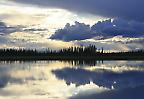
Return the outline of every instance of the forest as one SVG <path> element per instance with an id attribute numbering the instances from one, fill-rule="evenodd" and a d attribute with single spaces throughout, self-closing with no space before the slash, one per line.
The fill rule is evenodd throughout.
<path id="1" fill-rule="evenodd" d="M 144 50 L 131 51 L 125 52 L 106 52 L 103 48 L 99 49 L 97 49 L 97 47 L 93 45 L 88 45 L 90 46 L 82 47 L 71 47 L 58 50 L 51 50 L 48 48 L 45 50 L 41 51 L 34 49 L 0 49 L 0 58 L 1 62 L 3 60 L 13 61 L 14 60 L 144 60 Z"/>

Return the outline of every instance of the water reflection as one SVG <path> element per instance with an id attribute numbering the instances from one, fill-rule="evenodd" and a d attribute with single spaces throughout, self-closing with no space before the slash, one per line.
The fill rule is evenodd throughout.
<path id="1" fill-rule="evenodd" d="M 73 65 L 74 66 L 86 66 L 84 65 L 94 66 L 98 64 L 103 64 L 103 60 L 73 60 L 71 61 L 66 61 L 64 62 L 68 62 L 68 63 Z"/>
<path id="2" fill-rule="evenodd" d="M 120 90 L 112 90 L 101 93 L 95 93 L 89 94 L 85 93 L 83 94 L 79 94 L 75 96 L 68 98 L 71 99 L 143 99 L 144 97 L 144 93 L 143 95 L 144 90 L 144 86 L 137 86 L 139 87 L 128 88 Z"/>
<path id="3" fill-rule="evenodd" d="M 96 99 L 93 97 L 97 97 L 98 94 L 104 96 L 104 94 L 109 95 L 111 94 L 109 93 L 121 93 L 121 90 L 125 90 L 129 87 L 131 89 L 127 89 L 129 90 L 133 90 L 133 88 L 137 90 L 142 90 L 143 87 L 138 87 L 144 85 L 144 62 L 142 61 L 103 61 L 49 61 L 26 61 L 28 62 L 20 61 L 12 61 L 7 62 L 5 61 L 1 61 L 0 64 L 0 99 L 26 99 L 24 98 L 33 99 L 56 99 L 54 98 L 61 99 L 75 98 L 78 99 Z M 87 98 L 80 98 L 83 97 L 78 95 L 84 94 L 87 93 Z M 112 89 L 116 89 L 118 91 L 116 91 Z"/>
<path id="4" fill-rule="evenodd" d="M 126 71 L 119 73 L 120 72 L 116 72 L 105 70 L 101 70 L 89 71 L 84 69 L 76 68 L 77 69 L 73 68 L 65 68 L 63 69 L 51 71 L 56 75 L 56 77 L 60 79 L 64 79 L 69 86 L 72 83 L 76 84 L 78 86 L 88 84 L 91 82 L 92 82 L 99 86 L 105 87 L 111 89 L 120 89 L 129 87 L 133 87 L 137 86 L 142 85 L 144 84 L 144 78 L 143 80 L 144 75 L 144 71 Z"/>

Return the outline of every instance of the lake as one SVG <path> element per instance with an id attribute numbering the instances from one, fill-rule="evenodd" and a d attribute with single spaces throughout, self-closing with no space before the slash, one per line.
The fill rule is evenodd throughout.
<path id="1" fill-rule="evenodd" d="M 144 99 L 144 61 L 91 61 L 93 62 L 87 61 L 24 61 L 1 61 L 0 64 L 0 99 Z"/>

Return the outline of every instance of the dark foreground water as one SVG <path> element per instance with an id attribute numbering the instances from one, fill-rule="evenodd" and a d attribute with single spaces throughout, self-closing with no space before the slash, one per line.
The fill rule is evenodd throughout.
<path id="1" fill-rule="evenodd" d="M 114 61 L 94 62 L 71 62 L 49 61 L 39 61 L 22 62 L 16 61 L 18 62 L 0 62 L 0 99 L 144 99 L 144 61 Z"/>

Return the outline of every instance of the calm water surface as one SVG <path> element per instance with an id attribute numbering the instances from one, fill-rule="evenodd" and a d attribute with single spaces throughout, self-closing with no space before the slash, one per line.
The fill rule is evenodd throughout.
<path id="1" fill-rule="evenodd" d="M 71 62 L 49 61 L 39 61 L 21 62 L 18 61 L 14 62 L 0 62 L 0 99 L 117 99 L 144 99 L 144 61 L 115 61 L 93 62 Z"/>

